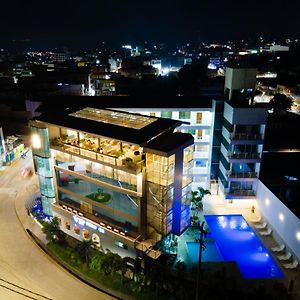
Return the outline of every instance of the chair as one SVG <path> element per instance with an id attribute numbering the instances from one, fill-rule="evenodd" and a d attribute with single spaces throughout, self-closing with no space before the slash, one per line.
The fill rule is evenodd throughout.
<path id="1" fill-rule="evenodd" d="M 288 253 L 283 255 L 279 255 L 277 256 L 278 260 L 282 261 L 286 261 L 291 259 L 292 255 L 289 251 Z"/>
<path id="2" fill-rule="evenodd" d="M 256 225 L 254 225 L 255 228 L 260 229 L 265 229 L 267 227 L 267 223 L 265 221 L 264 223 Z"/>
<path id="3" fill-rule="evenodd" d="M 285 249 L 285 245 L 283 244 L 279 245 L 281 246 L 271 247 L 271 250 L 274 252 L 281 252 Z"/>
<path id="4" fill-rule="evenodd" d="M 267 236 L 271 235 L 272 231 L 270 228 L 269 229 L 264 231 L 260 231 L 259 234 L 263 236 Z"/>
<path id="5" fill-rule="evenodd" d="M 256 223 L 260 223 L 262 219 L 263 218 L 259 217 L 256 219 L 251 219 L 251 222 Z"/>
<path id="6" fill-rule="evenodd" d="M 298 261 L 294 260 L 292 263 L 284 264 L 283 265 L 284 268 L 289 269 L 296 269 L 297 268 L 299 264 Z"/>

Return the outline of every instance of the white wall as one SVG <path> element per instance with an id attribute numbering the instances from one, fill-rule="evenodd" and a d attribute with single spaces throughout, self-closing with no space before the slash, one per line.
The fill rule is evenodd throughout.
<path id="1" fill-rule="evenodd" d="M 257 203 L 260 209 L 263 216 L 274 230 L 275 231 L 274 238 L 283 241 L 287 247 L 291 249 L 294 254 L 300 259 L 300 219 L 295 216 L 264 184 L 259 180 L 257 190 Z M 276 233 L 279 235 L 277 237 Z"/>

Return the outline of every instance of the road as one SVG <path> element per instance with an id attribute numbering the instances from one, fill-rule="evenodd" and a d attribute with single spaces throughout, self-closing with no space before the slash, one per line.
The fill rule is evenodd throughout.
<path id="1" fill-rule="evenodd" d="M 37 187 L 37 179 L 35 175 L 29 178 L 24 179 L 21 175 L 21 169 L 27 166 L 32 167 L 32 160 L 28 152 L 28 158 L 18 160 L 11 166 L 0 172 L 0 300 L 22 300 L 26 299 L 67 300 L 87 300 L 115 299 L 92 288 L 80 281 L 54 262 L 34 244 L 25 231 L 16 213 L 15 204 L 23 205 L 33 194 Z"/>

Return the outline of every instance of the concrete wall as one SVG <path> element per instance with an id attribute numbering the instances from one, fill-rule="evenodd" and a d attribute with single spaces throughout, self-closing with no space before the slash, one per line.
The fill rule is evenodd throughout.
<path id="1" fill-rule="evenodd" d="M 273 235 L 275 239 L 279 242 L 284 242 L 289 249 L 300 259 L 300 219 L 291 212 L 261 181 L 259 181 L 257 191 L 257 203 L 260 209 L 263 216 L 267 221 L 273 229 L 274 233 Z"/>
<path id="2" fill-rule="evenodd" d="M 225 82 L 225 88 L 227 88 L 231 90 L 254 89 L 256 85 L 256 79 L 257 69 L 253 68 L 233 68 L 227 67 L 226 69 Z"/>

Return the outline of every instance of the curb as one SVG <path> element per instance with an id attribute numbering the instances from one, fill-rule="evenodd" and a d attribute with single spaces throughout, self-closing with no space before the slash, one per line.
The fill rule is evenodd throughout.
<path id="1" fill-rule="evenodd" d="M 51 253 L 48 250 L 42 242 L 35 235 L 30 229 L 26 228 L 24 224 L 21 219 L 22 219 L 19 214 L 16 206 L 16 202 L 17 196 L 14 200 L 14 209 L 21 226 L 26 234 L 31 240 L 46 256 L 49 260 L 53 261 L 70 274 L 89 286 L 115 299 L 120 300 L 131 300 L 135 299 L 131 297 L 123 294 L 119 292 L 114 293 L 116 294 L 111 293 L 100 287 L 95 283 L 91 280 L 88 280 L 80 276 L 79 272 L 77 272 L 73 270 L 67 265 L 58 259 Z"/>

